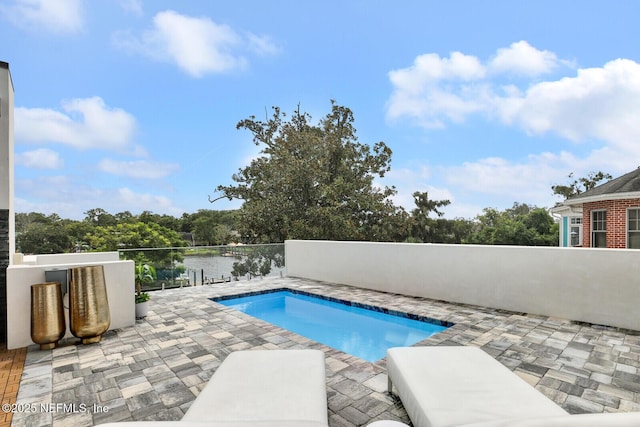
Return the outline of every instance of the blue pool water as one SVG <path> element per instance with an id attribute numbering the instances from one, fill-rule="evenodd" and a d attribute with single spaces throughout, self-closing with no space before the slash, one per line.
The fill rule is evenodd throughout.
<path id="1" fill-rule="evenodd" d="M 377 361 L 385 356 L 388 348 L 399 346 L 409 346 L 447 328 L 433 323 L 385 313 L 364 308 L 347 305 L 308 295 L 286 291 L 279 291 L 227 299 L 212 299 L 218 303 L 228 306 L 316 341 L 371 362 Z"/>

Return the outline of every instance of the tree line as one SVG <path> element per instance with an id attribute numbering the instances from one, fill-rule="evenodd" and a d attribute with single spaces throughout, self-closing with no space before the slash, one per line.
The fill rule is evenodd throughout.
<path id="1" fill-rule="evenodd" d="M 252 239 L 239 233 L 245 227 L 239 221 L 240 210 L 227 211 L 201 210 L 192 214 L 185 213 L 179 218 L 145 211 L 138 215 L 127 212 L 112 214 L 98 207 L 86 212 L 83 220 L 62 219 L 58 214 L 47 215 L 35 212 L 16 214 L 16 246 L 18 251 L 27 254 L 39 254 L 96 251 L 114 251 L 122 249 L 220 245 L 232 243 L 266 243 L 262 238 Z M 388 225 L 392 238 L 383 241 L 422 243 L 545 245 L 558 245 L 558 226 L 546 209 L 514 202 L 513 207 L 502 211 L 494 208 L 486 208 L 474 219 L 455 218 L 451 219 L 441 218 L 442 212 L 434 207 L 445 202 L 428 200 L 428 193 L 414 193 L 416 208 L 406 215 L 403 222 L 398 221 Z M 320 238 L 312 229 L 308 238 Z M 347 240 L 349 236 L 336 235 L 338 240 Z M 307 238 L 303 234 L 298 238 Z"/>
<path id="2" fill-rule="evenodd" d="M 219 245 L 233 243 L 265 243 L 266 240 L 243 237 L 239 231 L 245 227 L 239 221 L 240 210 L 227 211 L 201 210 L 192 214 L 185 213 L 179 218 L 168 215 L 161 215 L 146 211 L 136 216 L 126 212 L 111 214 L 99 207 L 86 212 L 86 217 L 81 220 L 64 219 L 56 214 L 47 215 L 34 212 L 16 214 L 16 246 L 18 251 L 27 254 L 38 254 L 95 251 L 114 251 L 122 249 Z M 383 241 L 423 243 L 480 244 L 544 245 L 553 246 L 558 244 L 558 225 L 545 209 L 522 203 L 514 203 L 513 207 L 503 210 L 488 207 L 474 219 L 447 219 L 441 217 L 442 213 L 437 207 L 444 205 L 446 201 L 431 201 L 426 193 L 414 193 L 416 208 L 406 215 L 402 223 L 387 224 L 394 238 Z M 337 235 L 338 240 L 346 240 L 345 236 Z M 314 233 L 307 238 L 319 238 Z"/>
<path id="3" fill-rule="evenodd" d="M 234 239 L 234 233 L 237 211 L 200 210 L 193 214 L 185 213 L 179 218 L 169 215 L 159 215 L 147 210 L 135 216 L 129 211 L 112 214 L 101 208 L 95 208 L 84 213 L 85 217 L 81 220 L 62 219 L 58 214 L 47 215 L 35 212 L 16 214 L 16 247 L 18 251 L 29 254 L 34 253 L 38 254 L 95 251 L 112 251 L 131 248 L 147 248 L 180 247 L 190 245 L 215 245 L 228 243 Z"/>

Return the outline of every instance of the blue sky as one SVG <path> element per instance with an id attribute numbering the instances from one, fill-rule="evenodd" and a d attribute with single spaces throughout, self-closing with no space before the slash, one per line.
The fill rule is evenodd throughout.
<path id="1" fill-rule="evenodd" d="M 360 143 L 383 141 L 393 150 L 392 171 L 377 183 L 397 187 L 396 203 L 412 210 L 412 192 L 427 191 L 433 199 L 450 199 L 445 216 L 473 218 L 486 207 L 505 209 L 517 201 L 550 208 L 559 199 L 551 193 L 550 185 L 569 182 L 567 175 L 601 170 L 617 176 L 640 166 L 640 31 L 640 3 L 633 1 L 396 1 L 248 2 L 104 0 L 3 0 L 0 4 L 0 59 L 9 63 L 15 90 L 15 203 L 17 212 L 57 213 L 65 218 L 81 219 L 89 208 L 102 208 L 112 213 L 148 210 L 177 216 L 200 209 L 239 208 L 239 201 L 208 203 L 217 185 L 232 183 L 231 176 L 259 153 L 248 132 L 234 128 L 237 122 L 253 114 L 261 118 L 275 105 L 289 113 L 299 106 L 317 119 L 329 112 L 331 98 L 353 110 Z"/>

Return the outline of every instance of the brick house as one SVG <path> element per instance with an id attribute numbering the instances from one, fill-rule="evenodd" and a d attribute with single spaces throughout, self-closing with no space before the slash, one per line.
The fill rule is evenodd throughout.
<path id="1" fill-rule="evenodd" d="M 635 170 L 568 199 L 558 206 L 551 209 L 552 214 L 561 215 L 560 226 L 560 246 L 571 247 L 631 248 L 640 250 L 640 168 Z"/>

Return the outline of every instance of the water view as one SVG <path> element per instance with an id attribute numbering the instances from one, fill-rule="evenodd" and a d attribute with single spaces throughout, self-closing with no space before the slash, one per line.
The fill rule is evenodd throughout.
<path id="1" fill-rule="evenodd" d="M 205 281 L 216 279 L 228 278 L 232 276 L 233 266 L 234 262 L 243 262 L 243 257 L 237 256 L 197 256 L 185 256 L 182 263 L 186 269 L 185 273 L 191 282 L 196 278 L 196 283 L 201 283 L 204 276 Z M 272 264 L 271 271 L 266 277 L 281 276 L 285 276 L 285 267 L 277 267 Z M 239 277 L 240 281 L 247 276 L 243 277 Z"/>
<path id="2" fill-rule="evenodd" d="M 284 264 L 284 244 L 264 244 L 260 245 L 213 246 L 161 248 L 143 248 L 120 250 L 121 259 L 131 259 L 139 263 L 147 263 L 154 267 L 156 273 L 155 281 L 143 284 L 143 289 L 150 290 L 184 286 L 208 284 L 251 279 L 257 277 L 280 277 L 286 274 Z"/>

